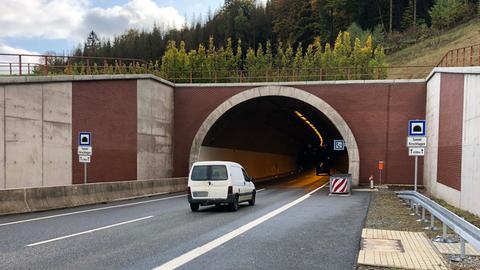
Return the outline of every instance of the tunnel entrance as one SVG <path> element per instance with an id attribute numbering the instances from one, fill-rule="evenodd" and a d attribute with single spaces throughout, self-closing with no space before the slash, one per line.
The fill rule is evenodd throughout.
<path id="1" fill-rule="evenodd" d="M 253 177 L 262 179 L 277 175 L 313 170 L 321 174 L 332 172 L 352 174 L 353 184 L 358 184 L 359 167 L 358 150 L 354 137 L 350 129 L 341 116 L 329 105 L 321 99 L 305 91 L 291 87 L 279 86 L 268 86 L 247 90 L 230 98 L 218 107 L 206 119 L 195 136 L 190 153 L 190 162 L 209 160 L 217 160 L 234 161 L 242 164 Z M 333 146 L 334 140 L 345 140 L 346 148 L 342 151 L 334 151 Z"/>
<path id="2" fill-rule="evenodd" d="M 307 103 L 289 97 L 269 96 L 250 99 L 235 106 L 222 115 L 207 132 L 200 149 L 199 161 L 218 160 L 234 161 L 243 165 L 254 178 L 261 179 L 298 172 L 309 171 L 313 169 L 319 174 L 327 174 L 332 171 L 348 173 L 348 156 L 347 151 L 333 151 L 333 140 L 343 140 L 342 136 L 330 120 L 321 112 Z"/>

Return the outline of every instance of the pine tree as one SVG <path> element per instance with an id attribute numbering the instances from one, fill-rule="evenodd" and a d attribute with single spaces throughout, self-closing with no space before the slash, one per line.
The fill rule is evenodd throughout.
<path id="1" fill-rule="evenodd" d="M 298 80 L 299 77 L 302 71 L 303 63 L 303 48 L 301 43 L 299 43 L 297 47 L 293 63 L 294 74 L 293 72 L 293 80 Z"/>
<path id="2" fill-rule="evenodd" d="M 235 56 L 233 52 L 232 42 L 232 38 L 228 38 L 227 41 L 227 45 L 225 49 L 226 67 L 227 70 L 226 75 L 230 78 L 226 81 L 231 82 L 235 81 L 235 76 L 236 72 L 235 71 L 237 68 Z"/>
<path id="3" fill-rule="evenodd" d="M 215 67 L 216 62 L 217 54 L 214 42 L 214 40 L 213 36 L 210 36 L 209 40 L 208 51 L 207 49 L 207 54 L 206 69 L 207 67 L 209 77 L 211 81 L 215 82 L 217 81 L 216 66 Z"/>
<path id="4" fill-rule="evenodd" d="M 265 65 L 267 80 L 271 79 L 273 75 L 273 55 L 271 42 L 268 40 L 266 44 L 265 59 Z"/>
<path id="5" fill-rule="evenodd" d="M 248 79 L 246 79 L 250 82 L 254 81 L 254 79 L 257 75 L 256 64 L 256 58 L 254 50 L 250 47 L 249 47 L 247 51 L 245 62 L 245 68 L 248 73 L 248 75 L 247 73 Z"/>
<path id="6" fill-rule="evenodd" d="M 242 76 L 243 77 L 242 71 L 241 71 L 243 68 L 242 57 L 243 59 L 242 44 L 242 40 L 238 38 L 237 45 L 235 56 L 235 66 L 236 73 L 239 78 L 240 81 Z"/>
<path id="7" fill-rule="evenodd" d="M 266 66 L 266 60 L 262 45 L 260 42 L 257 49 L 255 61 L 256 71 L 257 72 L 256 77 L 262 77 L 266 76 L 267 69 Z M 254 81 L 258 81 L 261 79 L 257 79 Z"/>

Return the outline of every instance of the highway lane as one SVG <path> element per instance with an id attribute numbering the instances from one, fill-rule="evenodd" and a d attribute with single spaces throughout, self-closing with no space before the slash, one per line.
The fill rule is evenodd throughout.
<path id="1" fill-rule="evenodd" d="M 190 212 L 185 196 L 178 194 L 111 204 L 4 217 L 0 217 L 0 269 L 153 269 L 196 248 L 219 238 L 292 202 L 323 184 L 327 178 L 307 175 L 268 188 L 258 194 L 255 207 L 243 206 L 236 212 L 229 212 L 227 208 L 206 207 L 195 213 Z M 306 269 L 328 262 L 325 266 L 337 265 L 341 269 L 348 269 L 356 260 L 360 235 L 369 200 L 369 193 L 357 193 L 350 197 L 329 197 L 323 189 L 314 193 L 303 201 L 240 235 L 183 265 L 184 269 L 265 269 L 273 267 L 279 269 Z M 99 210 L 2 226 L 8 222 L 88 210 Z M 66 236 L 71 237 L 32 246 L 28 245 Z M 336 258 L 336 254 L 344 254 L 344 259 L 335 262 L 328 258 Z M 348 230 L 338 224 L 347 224 Z"/>

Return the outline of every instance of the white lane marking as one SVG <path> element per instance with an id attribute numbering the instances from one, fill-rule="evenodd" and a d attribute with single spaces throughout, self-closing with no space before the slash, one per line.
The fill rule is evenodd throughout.
<path id="1" fill-rule="evenodd" d="M 262 189 L 257 190 L 257 192 L 262 192 L 262 191 L 266 190 L 266 188 L 262 188 Z"/>
<path id="2" fill-rule="evenodd" d="M 273 211 L 268 213 L 263 216 L 240 227 L 210 242 L 202 246 L 196 248 L 176 258 L 171 260 L 160 266 L 153 269 L 155 270 L 168 270 L 177 268 L 202 255 L 217 247 L 238 236 L 244 233 L 258 225 L 268 220 L 292 207 L 308 198 L 315 192 L 327 185 L 326 183 L 320 187 L 293 201 Z"/>
<path id="3" fill-rule="evenodd" d="M 86 231 L 68 235 L 43 241 L 38 242 L 26 245 L 29 247 L 31 247 L 60 240 L 69 238 L 74 237 L 80 235 L 91 233 L 98 231 L 107 229 L 127 224 L 151 218 L 154 216 L 148 216 L 146 217 L 140 218 L 123 222 L 110 225 Z"/>
<path id="4" fill-rule="evenodd" d="M 145 201 L 117 205 L 105 207 L 86 210 L 72 212 L 54 215 L 41 217 L 37 218 L 28 219 L 17 221 L 5 223 L 0 224 L 0 227 L 10 225 L 24 223 L 28 222 L 41 220 L 53 218 L 66 216 L 78 214 L 91 212 L 103 210 L 123 207 L 142 204 L 151 203 L 153 202 L 166 200 L 176 198 L 187 196 L 187 194 L 183 194 L 181 195 L 173 196 L 169 197 L 156 199 Z"/>

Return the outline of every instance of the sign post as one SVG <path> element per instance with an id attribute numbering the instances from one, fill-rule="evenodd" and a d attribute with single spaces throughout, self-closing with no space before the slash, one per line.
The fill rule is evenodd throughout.
<path id="1" fill-rule="evenodd" d="M 91 132 L 80 132 L 79 135 L 79 144 L 78 148 L 79 162 L 84 164 L 84 184 L 88 184 L 87 173 L 87 163 L 91 162 L 92 149 L 91 144 Z"/>
<path id="2" fill-rule="evenodd" d="M 409 156 L 415 156 L 414 184 L 414 191 L 416 192 L 418 188 L 418 156 L 425 156 L 425 147 L 427 146 L 426 129 L 426 120 L 409 120 L 408 130 L 407 145 L 409 152 Z"/>

